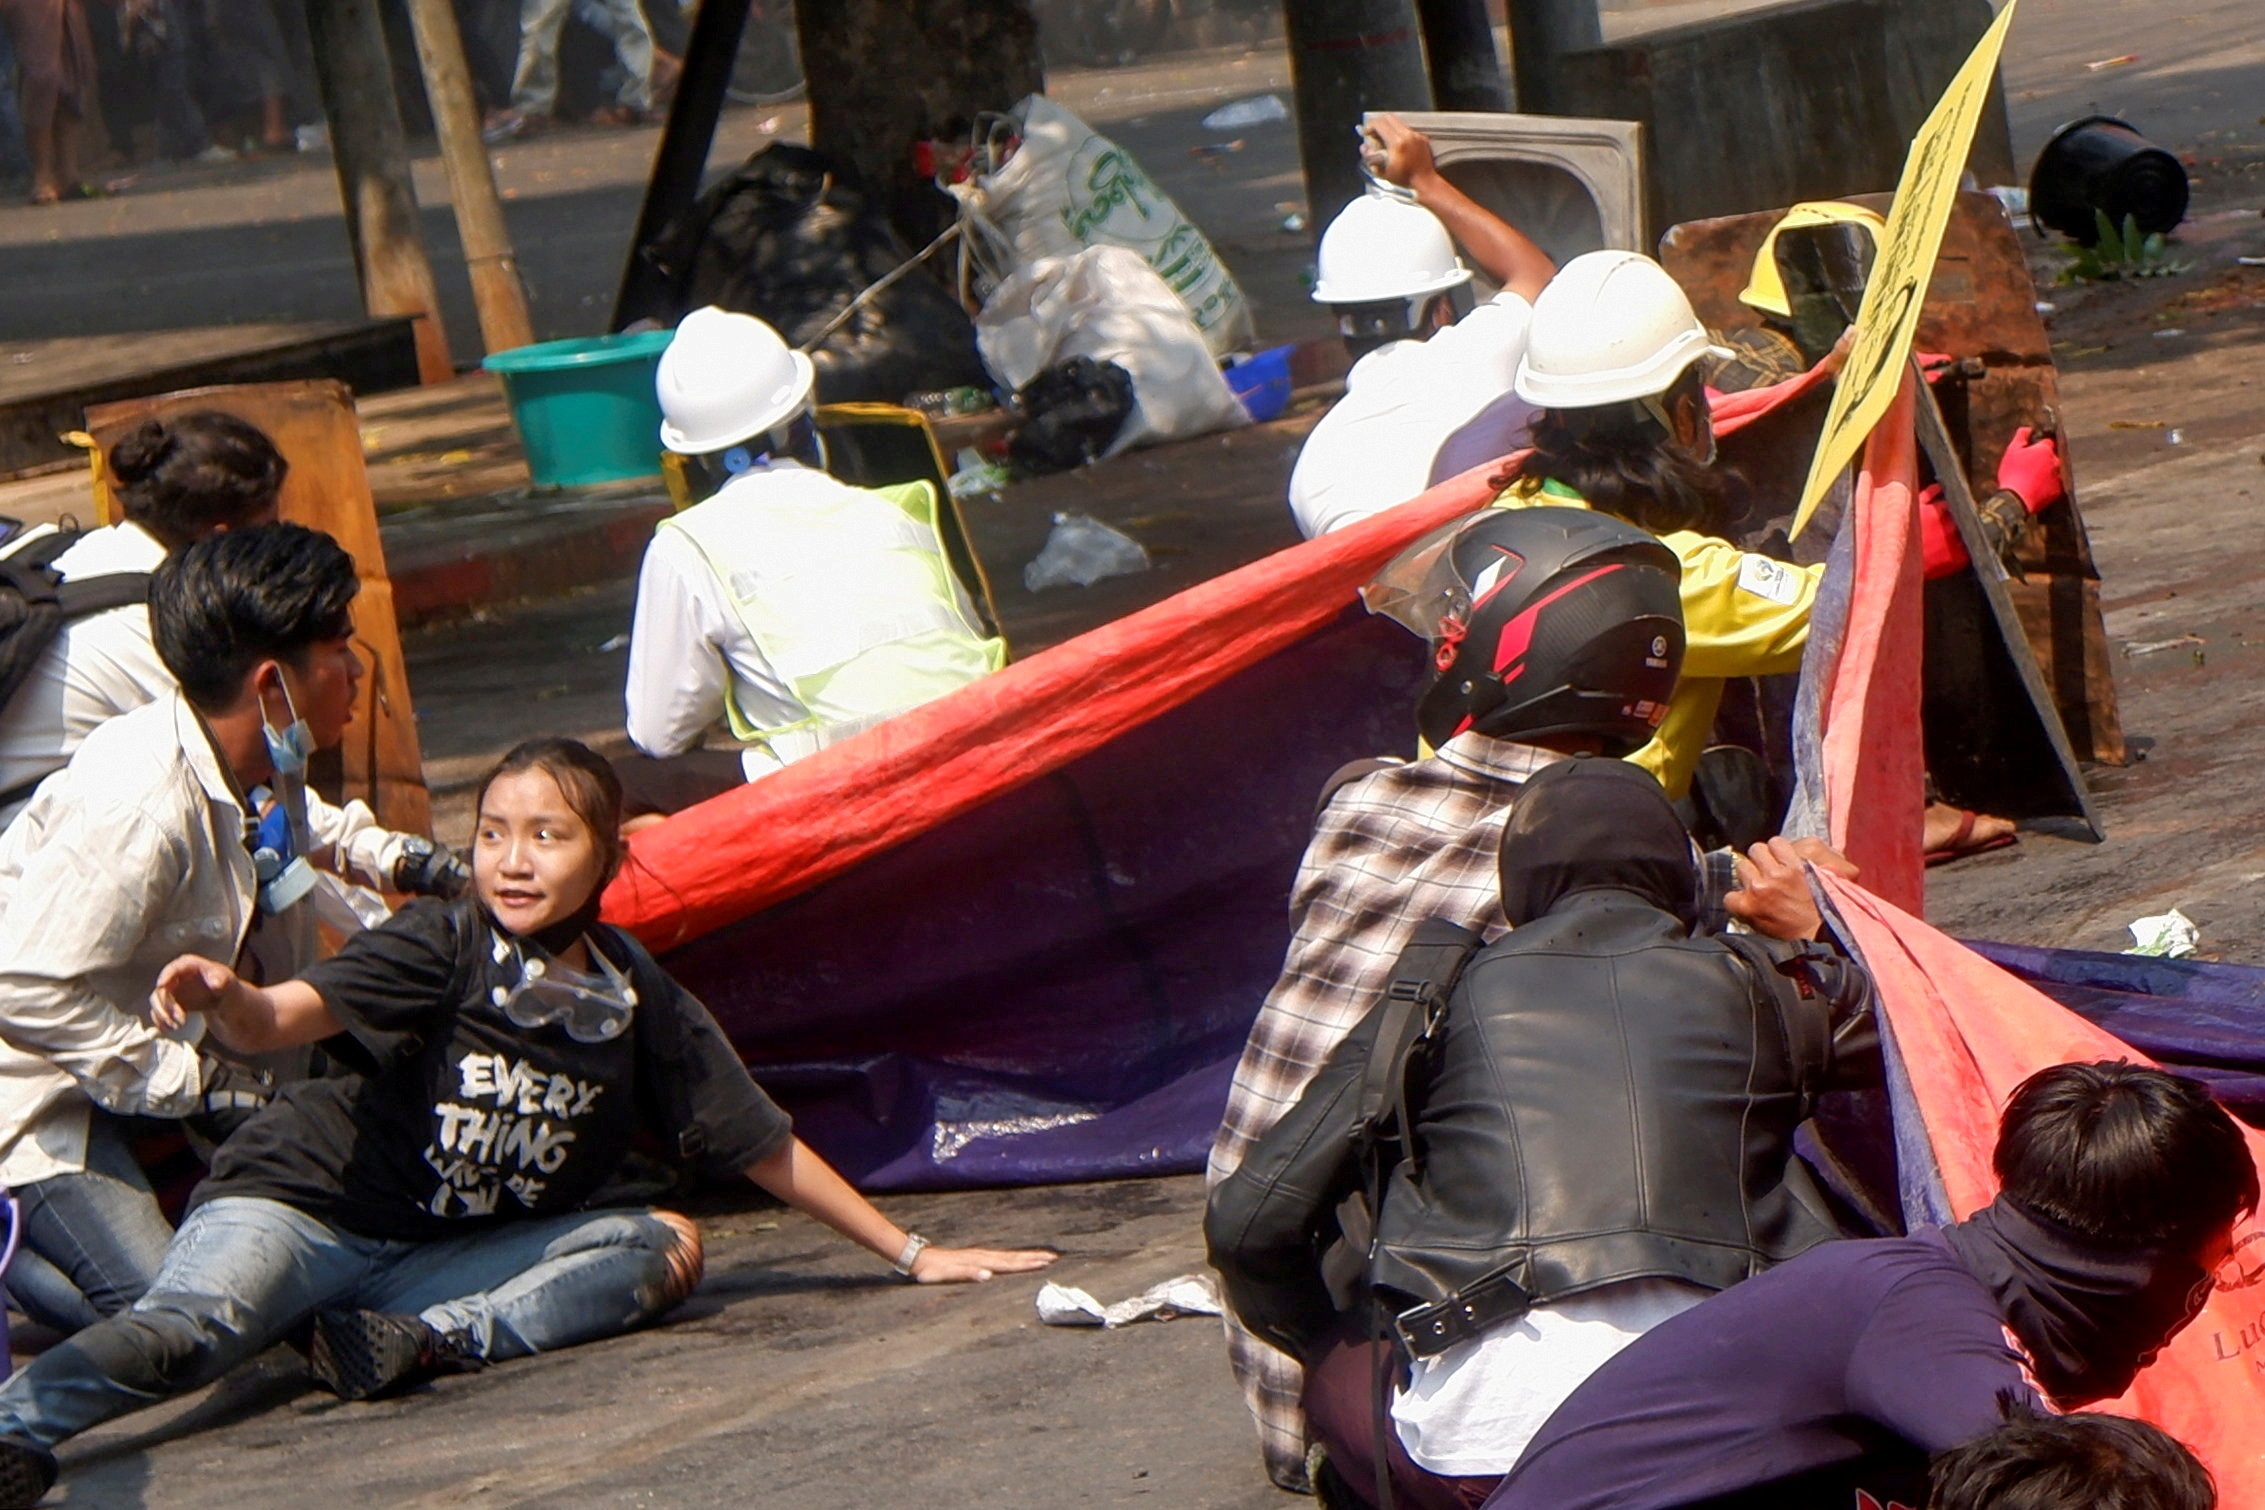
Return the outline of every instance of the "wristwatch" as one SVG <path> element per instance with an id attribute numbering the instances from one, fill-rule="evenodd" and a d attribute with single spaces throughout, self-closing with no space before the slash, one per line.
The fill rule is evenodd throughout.
<path id="1" fill-rule="evenodd" d="M 930 1246 L 928 1240 L 916 1233 L 909 1234 L 904 1247 L 892 1266 L 899 1275 L 909 1279 L 913 1277 L 914 1267 L 920 1254 Z"/>

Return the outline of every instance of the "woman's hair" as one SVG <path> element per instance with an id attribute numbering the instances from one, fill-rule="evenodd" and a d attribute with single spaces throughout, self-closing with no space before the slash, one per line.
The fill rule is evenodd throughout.
<path id="1" fill-rule="evenodd" d="M 273 511 L 288 465 L 267 434 L 241 418 L 206 409 L 168 419 L 149 418 L 112 447 L 106 468 L 126 518 L 144 527 L 176 550 L 220 528 L 239 528 Z"/>
<path id="2" fill-rule="evenodd" d="M 611 882 L 628 855 L 628 846 L 621 836 L 622 790 L 619 778 L 608 761 L 580 741 L 556 736 L 524 741 L 510 750 L 479 780 L 473 807 L 476 815 L 493 783 L 504 777 L 538 769 L 552 777 L 572 812 L 589 828 L 600 859 L 599 890 Z"/>
<path id="3" fill-rule="evenodd" d="M 2224 1229 L 2259 1203 L 2259 1179 L 2241 1130 L 2199 1081 L 2126 1061 L 2057 1064 L 2033 1075 L 2016 1089 L 2004 1114 L 1992 1164 L 2006 1199 L 2019 1209 L 2097 1241 L 2132 1247 L 2192 1247 Z"/>
<path id="4" fill-rule="evenodd" d="M 1576 491 L 1590 506 L 1657 535 L 1680 529 L 1721 534 L 1727 489 L 1723 474 L 1679 445 L 1644 404 L 1631 401 L 1581 409 L 1545 409 L 1531 426 L 1531 447 L 1489 483 L 1497 491 L 1522 483 L 1533 487 L 1553 480 Z M 1688 397 L 1703 397 L 1703 381 L 1694 363 L 1658 399 L 1669 410 Z"/>

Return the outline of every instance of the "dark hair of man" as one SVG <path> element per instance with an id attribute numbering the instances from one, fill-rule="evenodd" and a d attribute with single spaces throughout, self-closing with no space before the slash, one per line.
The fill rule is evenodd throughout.
<path id="1" fill-rule="evenodd" d="M 2010 1408 L 2006 1423 L 1988 1434 L 1938 1456 L 1932 1465 L 1929 1510 L 2214 1510 L 2219 1498 L 2209 1472 L 2184 1445 L 2151 1423 L 2093 1412 L 2047 1417 L 2023 1405 Z"/>
<path id="2" fill-rule="evenodd" d="M 224 412 L 205 410 L 166 419 L 149 418 L 112 447 L 106 468 L 126 519 L 142 526 L 169 548 L 175 550 L 220 528 L 238 528 L 273 511 L 288 465 L 267 434 L 248 422 Z"/>
<path id="3" fill-rule="evenodd" d="M 1591 506 L 1656 535 L 1681 530 L 1721 535 L 1728 488 L 1723 474 L 1680 445 L 1641 403 L 1615 403 L 1592 408 L 1544 411 L 1531 425 L 1531 447 L 1489 483 L 1497 491 L 1522 483 L 1535 487 L 1552 480 L 1574 491 Z M 1659 399 L 1671 413 L 1679 403 L 1704 394 L 1698 363 L 1691 365 Z"/>
<path id="4" fill-rule="evenodd" d="M 2258 1205 L 2259 1179 L 2242 1131 L 2202 1084 L 2189 1078 L 2121 1061 L 2056 1065 L 2034 1074 L 2016 1090 L 2005 1111 L 1993 1163 L 2005 1199 L 2017 1208 L 2097 1241 L 2136 1247 L 2192 1249 Z"/>
<path id="5" fill-rule="evenodd" d="M 611 881 L 628 855 L 627 843 L 620 836 L 623 800 L 620 779 L 610 762 L 580 742 L 569 738 L 549 737 L 525 741 L 509 750 L 478 782 L 473 811 L 478 812 L 491 785 L 500 778 L 537 769 L 552 777 L 573 814 L 589 828 L 600 857 L 599 890 Z"/>
<path id="6" fill-rule="evenodd" d="M 210 713 L 234 705 L 252 668 L 269 658 L 297 663 L 315 645 L 352 634 L 351 604 L 360 587 L 353 559 L 329 535 L 295 524 L 275 523 L 208 536 L 177 551 L 154 574 L 151 591 L 151 623 L 156 650 L 193 704 Z"/>

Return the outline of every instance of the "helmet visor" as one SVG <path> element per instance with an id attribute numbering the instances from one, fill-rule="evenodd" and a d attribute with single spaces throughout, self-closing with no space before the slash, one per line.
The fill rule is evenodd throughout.
<path id="1" fill-rule="evenodd" d="M 1438 527 L 1408 546 L 1359 591 L 1368 612 L 1391 618 L 1427 642 L 1440 638 L 1450 620 L 1460 622 L 1468 615 L 1473 594 L 1456 563 L 1454 544 L 1472 519 L 1468 516 Z"/>

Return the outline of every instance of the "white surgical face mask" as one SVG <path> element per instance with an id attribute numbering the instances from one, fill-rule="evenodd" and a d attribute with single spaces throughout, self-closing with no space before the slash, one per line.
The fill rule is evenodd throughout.
<path id="1" fill-rule="evenodd" d="M 557 1023 L 577 1042 L 600 1043 L 615 1039 L 631 1024 L 638 996 L 625 974 L 614 967 L 593 944 L 588 950 L 597 972 L 578 972 L 543 954 L 530 952 L 523 944 L 509 943 L 497 936 L 498 962 L 515 955 L 520 964 L 520 978 L 514 985 L 494 987 L 490 999 L 517 1028 L 534 1029 Z"/>

